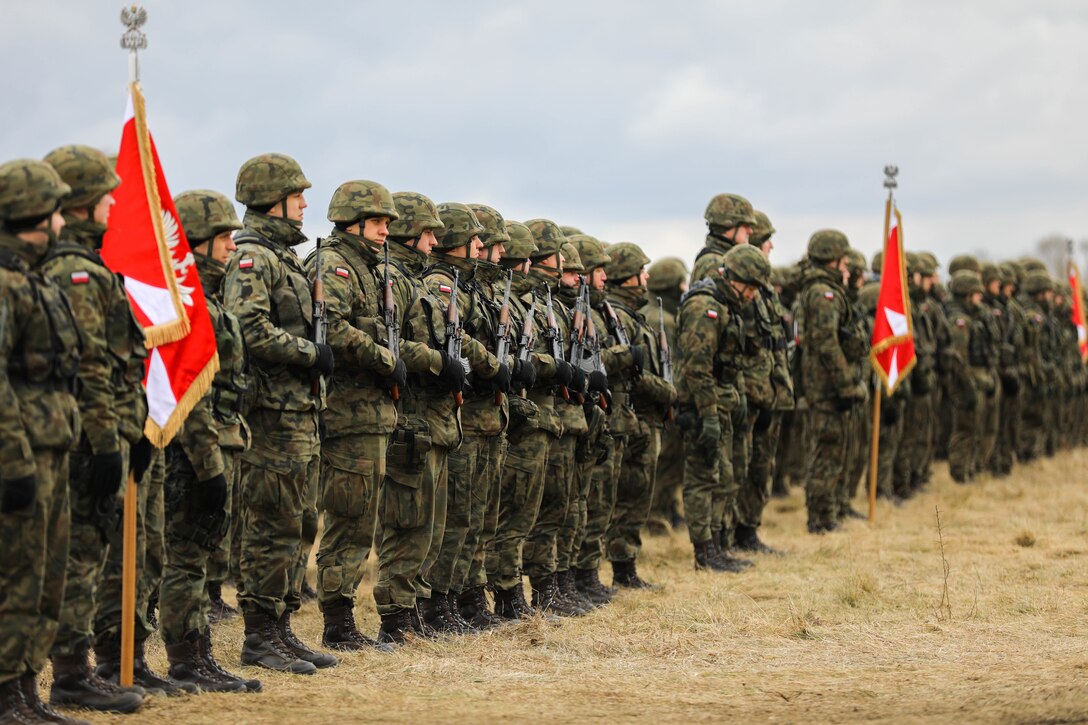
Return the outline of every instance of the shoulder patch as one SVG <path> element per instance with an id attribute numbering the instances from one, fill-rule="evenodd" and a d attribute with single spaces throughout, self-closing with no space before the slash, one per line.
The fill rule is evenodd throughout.
<path id="1" fill-rule="evenodd" d="M 707 317 L 713 319 L 719 319 L 719 314 L 716 309 L 709 309 L 705 312 Z"/>
<path id="2" fill-rule="evenodd" d="M 964 318 L 958 318 L 955 320 L 955 324 L 959 327 L 965 327 L 966 323 L 966 322 Z"/>
<path id="3" fill-rule="evenodd" d="M 1034 318 L 1037 323 L 1042 323 L 1043 321 L 1043 317 L 1042 315 L 1037 313 Z"/>
<path id="4" fill-rule="evenodd" d="M 444 284 L 440 284 L 438 290 L 444 294 L 448 294 L 452 293 L 452 287 Z"/>
<path id="5" fill-rule="evenodd" d="M 345 278 L 350 278 L 350 274 L 349 270 L 344 267 L 339 267 L 339 266 L 335 268 L 335 275 Z"/>
<path id="6" fill-rule="evenodd" d="M 238 264 L 239 269 L 248 269 L 253 267 L 254 263 L 253 258 L 249 257 L 242 257 Z"/>
<path id="7" fill-rule="evenodd" d="M 72 284 L 89 284 L 89 273 L 85 271 L 78 271 L 72 273 L 70 278 Z"/>
<path id="8" fill-rule="evenodd" d="M 823 293 L 824 297 L 829 300 L 833 300 L 834 298 L 834 293 L 831 291 L 827 291 Z"/>

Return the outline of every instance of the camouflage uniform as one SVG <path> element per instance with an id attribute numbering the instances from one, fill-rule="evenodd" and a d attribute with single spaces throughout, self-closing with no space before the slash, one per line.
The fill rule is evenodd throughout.
<path id="1" fill-rule="evenodd" d="M 80 415 L 74 392 L 82 342 L 76 319 L 60 286 L 36 269 L 52 240 L 34 245 L 16 234 L 33 229 L 37 219 L 49 220 L 60 199 L 70 191 L 53 169 L 39 161 L 19 160 L 0 165 L 0 369 L 0 442 L 0 533 L 5 543 L 0 561 L 0 719 L 13 722 L 42 722 L 36 679 L 44 666 L 58 628 L 69 542 L 68 452 L 80 433 Z M 11 222 L 16 219 L 34 222 L 20 228 Z"/>
<path id="2" fill-rule="evenodd" d="M 1047 296 L 1052 293 L 1053 283 L 1046 271 L 1034 271 L 1026 275 L 1021 286 L 1021 303 L 1026 317 L 1025 342 L 1027 375 L 1032 395 L 1032 402 L 1022 406 L 1022 427 L 1019 448 L 1019 456 L 1022 461 L 1029 461 L 1046 454 L 1046 410 L 1054 383 L 1053 352 Z"/>
<path id="3" fill-rule="evenodd" d="M 987 435 L 990 454 L 981 464 L 995 476 L 1008 475 L 1011 471 L 1016 448 L 1005 444 L 1003 433 L 1005 422 L 1012 414 L 1019 415 L 1019 407 L 1008 398 L 1009 393 L 1019 394 L 1018 356 L 1020 352 L 1017 344 L 1022 344 L 1022 334 L 1016 313 L 1002 291 L 1002 275 L 997 265 L 987 264 L 982 267 L 982 278 L 985 291 L 984 301 L 992 317 L 991 328 L 997 335 L 995 342 L 997 349 L 997 385 L 998 414 L 993 417 Z"/>

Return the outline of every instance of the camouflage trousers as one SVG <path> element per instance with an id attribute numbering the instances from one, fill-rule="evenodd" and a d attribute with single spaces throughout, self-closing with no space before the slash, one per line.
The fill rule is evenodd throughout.
<path id="1" fill-rule="evenodd" d="M 604 542 L 615 507 L 619 474 L 626 444 L 626 435 L 609 436 L 611 443 L 608 455 L 604 462 L 593 466 L 589 474 L 587 494 L 587 514 L 584 534 L 580 542 L 576 542 L 574 562 L 577 569 L 594 570 L 598 569 L 605 552 Z"/>
<path id="2" fill-rule="evenodd" d="M 979 472 L 990 470 L 990 462 L 997 444 L 1000 430 L 1003 407 L 1003 399 L 1000 384 L 988 396 L 979 395 L 987 399 L 983 405 L 984 409 L 979 422 L 981 427 L 979 439 L 978 464 Z M 1052 428 L 1056 435 L 1062 429 L 1060 423 Z"/>
<path id="3" fill-rule="evenodd" d="M 39 673 L 45 665 L 59 627 L 69 547 L 69 526 L 68 453 L 60 450 L 39 450 L 34 452 L 37 486 L 35 500 L 26 510 L 0 514 L 0 539 L 4 544 L 0 549 L 0 683 L 11 682 L 27 672 Z"/>
<path id="4" fill-rule="evenodd" d="M 161 564 L 152 570 L 147 561 L 148 550 L 153 550 L 161 554 L 161 542 L 156 549 L 150 542 L 155 536 L 155 521 L 161 522 L 162 487 L 165 476 L 165 459 L 162 451 L 155 450 L 151 464 L 137 488 L 137 532 L 136 551 L 137 585 L 135 608 L 135 639 L 145 640 L 155 629 L 146 617 L 153 582 L 157 585 L 161 570 Z M 97 589 L 98 593 L 94 618 L 94 639 L 96 648 L 102 648 L 119 640 L 121 634 L 123 574 L 123 527 L 120 523 L 110 532 L 105 563 Z M 148 505 L 156 501 L 160 509 L 158 514 Z M 127 461 L 128 447 L 122 445 L 122 456 Z M 160 522 L 158 529 L 160 536 L 162 531 Z M 127 484 L 122 487 L 122 496 Z M 118 505 L 123 509 L 123 502 Z"/>
<path id="5" fill-rule="evenodd" d="M 447 458 L 447 479 L 444 527 L 440 539 L 436 537 L 434 544 L 437 548 L 434 563 L 425 575 L 433 593 L 446 594 L 452 589 L 456 568 L 467 574 L 469 555 L 467 543 L 470 531 L 474 529 L 478 532 L 482 527 L 482 517 L 486 504 L 488 482 L 479 477 L 487 469 L 487 457 L 490 452 L 492 438 L 477 436 L 466 436 L 459 447 L 450 451 Z M 474 540 L 472 544 L 474 554 L 475 544 Z M 475 515 L 477 522 L 472 521 Z"/>
<path id="6" fill-rule="evenodd" d="M 595 451 L 586 449 L 585 443 L 586 435 L 578 436 L 572 467 L 571 494 L 567 512 L 557 538 L 557 554 L 556 571 L 563 572 L 570 570 L 574 565 L 574 559 L 581 542 L 584 538 L 588 517 L 588 497 L 592 472 L 595 462 Z"/>
<path id="7" fill-rule="evenodd" d="M 521 433 L 519 439 L 510 442 L 501 475 L 499 516 L 497 532 L 493 540 L 494 562 L 488 557 L 488 574 L 497 588 L 510 589 L 521 584 L 523 547 L 536 521 L 544 490 L 546 465 L 554 436 L 540 429 L 532 428 Z"/>
<path id="8" fill-rule="evenodd" d="M 993 399 L 983 394 L 979 394 L 977 405 L 972 408 L 957 406 L 953 408 L 952 430 L 948 445 L 948 457 L 950 473 L 956 482 L 966 482 L 979 473 L 983 465 L 988 462 L 988 456 L 983 457 L 983 428 L 990 415 L 990 404 Z"/>
<path id="9" fill-rule="evenodd" d="M 237 583 L 241 581 L 240 570 L 240 544 L 242 528 L 239 523 L 240 519 L 242 486 L 240 477 L 241 473 L 240 457 L 242 449 L 233 450 L 222 448 L 225 470 L 224 475 L 227 480 L 231 497 L 230 505 L 231 515 L 227 534 L 217 549 L 208 565 L 208 582 L 222 585 L 228 578 Z"/>
<path id="10" fill-rule="evenodd" d="M 737 498 L 737 524 L 757 528 L 762 524 L 762 515 L 770 495 L 770 479 L 779 441 L 782 416 L 780 412 L 756 409 L 749 409 L 747 419 L 748 468 L 744 480 L 740 482 Z"/>
<path id="11" fill-rule="evenodd" d="M 990 470 L 997 475 L 1006 475 L 1011 472 L 1017 453 L 1017 443 L 1022 412 L 1021 394 L 1012 395 L 1004 394 L 1001 400 L 1001 409 L 999 419 L 998 437 L 991 455 L 989 463 Z"/>
<path id="12" fill-rule="evenodd" d="M 316 462 L 317 472 L 309 479 L 308 484 L 303 493 L 303 505 L 301 543 L 299 547 L 295 568 L 291 575 L 291 580 L 298 582 L 299 592 L 306 581 L 307 571 L 310 556 L 316 541 L 319 526 L 318 503 L 320 488 L 320 460 Z"/>
<path id="13" fill-rule="evenodd" d="M 784 413 L 782 427 L 774 472 L 773 490 L 780 493 L 788 493 L 790 484 L 802 485 L 807 472 L 807 463 L 805 459 L 805 426 L 807 418 L 807 408 L 798 408 Z"/>
<path id="14" fill-rule="evenodd" d="M 1045 443 L 1046 433 L 1045 429 L 1047 401 L 1047 396 L 1039 395 L 1029 400 L 1021 406 L 1020 433 L 1018 443 L 1018 458 L 1023 461 L 1030 461 L 1043 455 L 1045 451 Z"/>
<path id="15" fill-rule="evenodd" d="M 240 607 L 247 612 L 261 611 L 276 618 L 299 609 L 303 570 L 299 566 L 304 537 L 304 520 L 310 491 L 316 491 L 319 475 L 319 458 L 318 417 L 315 411 L 281 411 L 258 407 L 248 417 L 255 445 L 242 454 L 241 475 L 243 489 L 241 517 L 242 525 Z"/>
<path id="16" fill-rule="evenodd" d="M 549 576 L 557 571 L 559 534 L 566 521 L 571 501 L 577 436 L 566 434 L 550 442 L 541 500 L 536 520 L 525 541 L 523 549 L 523 570 L 531 579 Z"/>
<path id="17" fill-rule="evenodd" d="M 609 560 L 613 562 L 634 561 L 641 550 L 641 530 L 645 526 L 653 499 L 657 459 L 660 451 L 660 437 L 661 427 L 659 423 L 650 424 L 645 418 L 639 418 L 640 432 L 629 437 L 622 458 L 616 491 L 616 504 L 605 537 L 605 549 Z"/>
<path id="18" fill-rule="evenodd" d="M 897 479 L 914 491 L 929 478 L 929 466 L 932 456 L 932 443 L 935 413 L 933 408 L 934 398 L 931 392 L 919 395 L 910 394 L 906 397 L 903 418 L 903 434 L 895 464 L 895 475 Z"/>
<path id="19" fill-rule="evenodd" d="M 165 556 L 159 600 L 161 634 L 165 644 L 179 644 L 189 632 L 202 633 L 208 626 L 209 601 L 206 594 L 208 572 L 226 534 L 231 516 L 231 471 L 236 469 L 240 452 L 222 451 L 228 484 L 227 501 L 219 515 L 209 515 L 200 510 L 196 501 L 200 484 L 186 453 L 178 443 L 172 443 L 166 450 L 167 466 L 164 486 Z"/>
<path id="20" fill-rule="evenodd" d="M 894 422 L 887 422 L 888 418 L 883 415 L 880 424 L 878 458 L 878 468 L 877 489 L 879 494 L 885 497 L 909 495 L 909 480 L 905 482 L 895 476 L 896 469 L 895 465 L 903 435 L 904 425 L 902 414 L 904 408 L 902 401 L 885 399 L 881 402 L 885 405 L 892 403 L 898 410 L 897 417 Z"/>
<path id="21" fill-rule="evenodd" d="M 666 422 L 661 433 L 661 448 L 655 475 L 656 484 L 653 504 L 651 508 L 651 518 L 664 523 L 669 523 L 677 511 L 683 494 L 683 433 L 675 423 Z"/>
<path id="22" fill-rule="evenodd" d="M 485 566 L 485 545 L 493 539 L 497 529 L 500 492 L 500 481 L 502 462 L 505 456 L 505 435 L 481 437 L 481 449 L 477 459 L 477 466 L 474 477 L 473 494 L 469 511 L 469 524 L 463 549 L 455 564 L 449 590 L 457 592 L 482 586 L 488 581 Z"/>
<path id="23" fill-rule="evenodd" d="M 139 587 L 146 590 L 150 608 L 157 606 L 165 563 L 165 531 L 164 486 L 165 475 L 160 473 L 152 476 L 149 480 L 150 486 L 148 493 L 145 533 L 146 544 L 145 563 L 143 571 L 139 573 Z M 165 465 L 161 453 L 154 457 L 153 465 L 160 466 Z"/>
<path id="24" fill-rule="evenodd" d="M 317 555 L 317 595 L 322 606 L 344 600 L 353 601 L 363 577 L 364 567 L 374 542 L 379 485 L 386 473 L 386 448 L 390 437 L 387 433 L 344 436 L 323 440 L 320 453 L 321 465 L 319 492 L 319 508 L 323 520 L 320 544 Z"/>
<path id="25" fill-rule="evenodd" d="M 872 423 L 872 403 L 855 406 L 844 414 L 848 419 L 847 424 L 849 432 L 847 440 L 847 462 L 845 474 L 837 492 L 838 514 L 839 519 L 845 518 L 852 505 L 860 484 L 864 483 L 867 491 L 869 481 Z"/>
<path id="26" fill-rule="evenodd" d="M 713 510 L 713 530 L 719 535 L 722 546 L 726 548 L 732 547 L 733 537 L 737 522 L 738 512 L 737 504 L 741 483 L 746 479 L 748 462 L 748 442 L 745 436 L 737 433 L 744 430 L 747 423 L 747 405 L 743 395 L 741 404 L 730 413 L 730 434 L 728 442 L 723 435 L 723 454 L 730 457 L 732 471 L 724 497 L 720 500 L 721 508 L 716 498 Z"/>
<path id="27" fill-rule="evenodd" d="M 828 526 L 838 523 L 839 490 L 846 475 L 849 449 L 848 438 L 851 432 L 849 423 L 850 417 L 842 412 L 819 405 L 815 405 L 808 410 L 806 424 L 806 458 L 809 466 L 806 481 L 806 503 L 809 526 Z"/>
<path id="28" fill-rule="evenodd" d="M 719 446 L 710 452 L 696 444 L 699 430 L 694 427 L 684 432 L 684 471 L 683 502 L 690 541 L 695 545 L 711 541 L 718 530 L 715 526 L 716 511 L 732 510 L 737 490 L 733 475 L 732 454 L 732 414 L 719 410 L 719 423 L 723 434 Z"/>
<path id="29" fill-rule="evenodd" d="M 378 575 L 373 594 L 380 615 L 414 607 L 417 597 L 430 596 L 430 589 L 423 585 L 420 575 L 432 546 L 436 523 L 436 497 L 438 488 L 445 485 L 448 452 L 445 447 L 432 444 L 426 422 L 419 418 L 412 417 L 393 434 L 386 456 L 386 472 L 379 489 L 377 513 L 380 542 L 378 548 Z"/>

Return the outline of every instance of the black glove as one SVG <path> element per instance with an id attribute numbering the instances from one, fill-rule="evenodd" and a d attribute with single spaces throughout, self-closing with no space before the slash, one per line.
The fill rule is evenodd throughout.
<path id="1" fill-rule="evenodd" d="M 591 372 L 588 378 L 588 390 L 591 392 L 596 392 L 603 393 L 607 391 L 608 387 L 608 383 L 607 376 L 601 371 L 596 370 Z"/>
<path id="2" fill-rule="evenodd" d="M 570 386 L 571 390 L 582 394 L 586 389 L 586 378 L 583 370 L 578 367 L 573 367 L 573 374 Z"/>
<path id="3" fill-rule="evenodd" d="M 492 378 L 488 382 L 494 390 L 506 393 L 510 392 L 512 376 L 508 365 L 504 362 L 500 364 L 498 373 Z"/>
<path id="4" fill-rule="evenodd" d="M 631 345 L 630 350 L 636 375 L 641 375 L 644 368 L 645 360 L 645 353 L 641 347 L 637 345 Z"/>
<path id="5" fill-rule="evenodd" d="M 764 432 L 769 429 L 773 420 L 773 413 L 771 409 L 767 408 L 757 408 L 758 411 L 754 420 L 753 430 L 757 432 Z"/>
<path id="6" fill-rule="evenodd" d="M 405 364 L 402 359 L 398 358 L 392 372 L 384 378 L 386 385 L 391 389 L 395 386 L 402 391 L 405 388 L 407 383 L 407 370 Z"/>
<path id="7" fill-rule="evenodd" d="M 146 437 L 142 437 L 139 441 L 131 446 L 130 451 L 130 473 L 133 475 L 135 482 L 140 483 L 150 464 L 153 451 L 153 447 L 151 443 Z"/>
<path id="8" fill-rule="evenodd" d="M 32 475 L 25 477 L 6 481 L 1 484 L 3 493 L 0 503 L 0 512 L 5 514 L 25 510 L 33 504 L 35 498 L 37 486 L 36 476 Z M 7 542 L 10 546 L 16 542 Z"/>
<path id="9" fill-rule="evenodd" d="M 323 343 L 315 343 L 317 350 L 317 356 L 309 371 L 310 379 L 313 380 L 321 376 L 331 376 L 334 370 L 334 356 L 332 348 L 328 345 Z"/>
<path id="10" fill-rule="evenodd" d="M 1010 376 L 1002 379 L 1002 385 L 1003 391 L 1006 396 L 1013 397 L 1017 396 L 1021 388 L 1021 384 L 1019 378 L 1014 376 Z"/>
<path id="11" fill-rule="evenodd" d="M 90 492 L 94 498 L 107 498 L 116 495 L 122 485 L 123 469 L 123 460 L 119 452 L 109 453 L 93 454 L 91 458 L 90 485 Z"/>
<path id="12" fill-rule="evenodd" d="M 835 397 L 832 402 L 834 409 L 839 412 L 846 412 L 852 410 L 858 402 L 857 399 L 849 397 Z"/>
<path id="13" fill-rule="evenodd" d="M 563 360 L 559 359 L 555 361 L 556 363 L 556 371 L 552 382 L 556 385 L 565 386 L 569 386 L 573 378 L 573 369 L 571 365 Z"/>
<path id="14" fill-rule="evenodd" d="M 520 382 L 522 388 L 526 389 L 530 389 L 535 385 L 537 377 L 536 371 L 531 362 L 516 358 L 513 373 L 513 377 Z"/>
<path id="15" fill-rule="evenodd" d="M 199 482 L 195 490 L 197 506 L 202 513 L 209 514 L 222 512 L 227 500 L 227 483 L 223 474 L 219 474 L 210 479 Z"/>
<path id="16" fill-rule="evenodd" d="M 441 350 L 440 353 L 442 357 L 442 369 L 438 376 L 440 380 L 450 392 L 462 392 L 465 386 L 466 376 L 463 366 L 460 360 L 449 357 L 445 350 Z"/>
<path id="17" fill-rule="evenodd" d="M 881 414 L 881 424 L 887 426 L 894 426 L 899 422 L 901 415 L 900 405 L 890 404 L 882 407 Z"/>

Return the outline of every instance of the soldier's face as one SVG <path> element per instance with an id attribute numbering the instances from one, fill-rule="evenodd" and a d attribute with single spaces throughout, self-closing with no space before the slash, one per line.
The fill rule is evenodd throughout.
<path id="1" fill-rule="evenodd" d="M 736 280 L 729 280 L 730 284 L 745 303 L 749 303 L 759 296 L 759 287 Z"/>
<path id="2" fill-rule="evenodd" d="M 847 286 L 850 278 L 848 259 L 845 255 L 839 261 L 836 267 L 840 272 L 842 276 L 842 282 L 843 286 Z"/>
<path id="3" fill-rule="evenodd" d="M 768 260 L 774 247 L 773 242 L 771 238 L 767 238 L 759 247 L 760 250 L 764 255 Z"/>
<path id="4" fill-rule="evenodd" d="M 268 216 L 283 217 L 283 206 L 286 206 L 286 218 L 295 221 L 299 222 L 303 221 L 304 214 L 304 210 L 308 205 L 305 199 L 303 192 L 299 191 L 291 194 L 286 197 L 283 205 L 275 203 Z"/>
<path id="5" fill-rule="evenodd" d="M 65 225 L 65 221 L 60 210 L 58 208 L 51 216 L 42 221 L 33 229 L 26 231 L 19 232 L 16 236 L 25 241 L 36 246 L 47 246 L 50 240 L 48 234 L 51 231 L 54 235 L 59 234 Z"/>
<path id="6" fill-rule="evenodd" d="M 233 240 L 233 232 L 228 230 L 220 233 L 210 240 L 210 256 L 219 263 L 226 264 L 232 254 L 237 248 Z"/>
<path id="7" fill-rule="evenodd" d="M 468 246 L 469 253 L 468 258 L 473 259 L 479 258 L 483 244 L 478 235 L 473 235 Z"/>
<path id="8" fill-rule="evenodd" d="M 924 292 L 928 294 L 932 289 L 934 282 L 934 278 L 931 276 L 923 276 L 922 281 L 922 288 Z"/>
<path id="9" fill-rule="evenodd" d="M 379 245 L 384 245 L 388 234 L 388 227 L 389 219 L 386 217 L 372 217 L 365 220 L 362 231 L 362 235 L 366 240 Z"/>
<path id="10" fill-rule="evenodd" d="M 1008 283 L 1003 286 L 1003 294 L 1006 298 L 1010 298 L 1014 296 L 1016 291 L 1016 286 L 1012 283 Z"/>
<path id="11" fill-rule="evenodd" d="M 580 273 L 572 271 L 563 271 L 561 275 L 561 284 L 565 287 L 573 288 L 579 286 L 581 278 Z"/>
<path id="12" fill-rule="evenodd" d="M 748 244 L 749 242 L 752 231 L 752 226 L 742 224 L 734 228 L 734 234 L 732 238 L 735 244 L 742 245 Z"/>
<path id="13" fill-rule="evenodd" d="M 607 275 L 603 267 L 597 267 L 592 272 L 590 276 L 590 283 L 592 288 L 599 291 L 604 290 L 606 279 L 607 281 Z"/>
<path id="14" fill-rule="evenodd" d="M 497 263 L 505 254 L 505 248 L 503 242 L 498 242 L 482 250 L 481 258 L 488 262 Z"/>
<path id="15" fill-rule="evenodd" d="M 421 235 L 415 245 L 416 249 L 425 255 L 429 256 L 437 241 L 433 230 L 426 230 Z"/>
<path id="16" fill-rule="evenodd" d="M 969 299 L 971 306 L 977 306 L 981 304 L 983 297 L 983 292 L 975 292 L 970 295 Z"/>
<path id="17" fill-rule="evenodd" d="M 107 227 L 111 208 L 115 204 L 115 199 L 112 193 L 107 193 L 100 199 L 93 209 L 92 214 L 94 222 Z"/>

